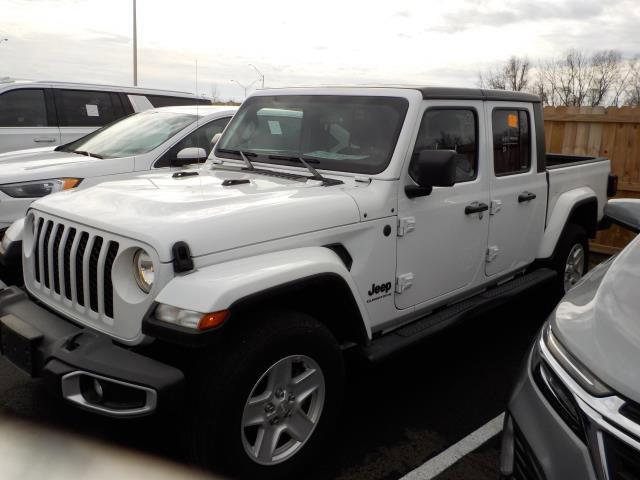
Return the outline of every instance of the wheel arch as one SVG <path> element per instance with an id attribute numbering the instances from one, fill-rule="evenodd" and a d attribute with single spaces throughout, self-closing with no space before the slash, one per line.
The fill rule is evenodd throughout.
<path id="1" fill-rule="evenodd" d="M 298 309 L 324 323 L 341 342 L 367 343 L 370 338 L 369 320 L 365 306 L 358 295 L 356 286 L 342 258 L 331 248 L 320 246 L 266 253 L 200 268 L 192 273 L 174 278 L 161 290 L 156 302 L 205 313 L 230 309 L 232 315 L 225 326 L 234 329 L 248 321 L 259 320 L 260 311 L 269 308 L 281 308 Z"/>
<path id="2" fill-rule="evenodd" d="M 585 229 L 589 238 L 595 238 L 598 228 L 598 201 L 596 193 L 588 187 L 572 190 L 561 195 L 556 203 L 543 237 L 537 258 L 541 260 L 551 259 L 555 255 L 559 242 L 566 230 L 567 225 L 574 224 L 581 226 Z"/>

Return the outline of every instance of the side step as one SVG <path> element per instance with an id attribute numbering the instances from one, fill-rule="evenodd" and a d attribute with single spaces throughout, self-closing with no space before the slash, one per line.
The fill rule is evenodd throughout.
<path id="1" fill-rule="evenodd" d="M 556 276 L 556 271 L 545 268 L 541 268 L 514 279 L 506 283 L 489 289 L 473 297 L 443 308 L 374 340 L 366 346 L 361 348 L 361 352 L 370 362 L 379 362 L 402 350 L 415 344 L 427 338 L 437 332 L 461 320 L 472 317 L 491 309 L 507 301 L 513 297 L 537 285 L 547 282 Z"/>

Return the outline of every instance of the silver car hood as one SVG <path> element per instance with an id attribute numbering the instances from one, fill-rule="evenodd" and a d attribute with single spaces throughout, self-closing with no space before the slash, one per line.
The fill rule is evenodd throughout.
<path id="1" fill-rule="evenodd" d="M 596 268 L 565 296 L 556 309 L 551 318 L 552 330 L 569 351 L 573 354 L 603 382 L 621 394 L 640 403 L 640 235 L 617 256 Z"/>

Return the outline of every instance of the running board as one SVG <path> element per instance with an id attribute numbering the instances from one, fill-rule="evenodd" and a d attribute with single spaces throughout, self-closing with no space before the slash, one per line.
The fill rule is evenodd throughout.
<path id="1" fill-rule="evenodd" d="M 438 310 L 430 314 L 371 341 L 367 346 L 361 347 L 361 352 L 368 361 L 379 362 L 408 347 L 412 346 L 429 337 L 435 333 L 460 321 L 483 313 L 507 301 L 513 297 L 537 285 L 547 282 L 556 276 L 556 271 L 545 268 L 541 268 L 484 291 L 475 296 Z"/>

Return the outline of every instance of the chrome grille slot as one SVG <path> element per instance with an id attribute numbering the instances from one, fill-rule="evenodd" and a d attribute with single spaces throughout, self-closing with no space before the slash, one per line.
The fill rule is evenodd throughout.
<path id="1" fill-rule="evenodd" d="M 42 244 L 43 267 L 44 273 L 44 285 L 48 288 L 50 288 L 50 275 L 49 262 L 50 258 L 49 251 L 49 242 L 53 225 L 53 221 L 48 221 L 45 231 L 44 238 Z"/>
<path id="2" fill-rule="evenodd" d="M 94 237 L 94 240 L 89 259 L 89 287 L 90 307 L 93 311 L 98 312 L 98 261 L 102 247 L 103 241 L 102 237 Z"/>
<path id="3" fill-rule="evenodd" d="M 84 282 L 85 278 L 84 273 L 84 256 L 89 237 L 88 232 L 82 232 L 79 242 L 75 258 L 76 300 L 79 305 L 84 306 L 85 304 L 85 297 Z"/>
<path id="4" fill-rule="evenodd" d="M 119 243 L 114 241 L 110 241 L 105 261 L 104 274 L 103 272 L 104 292 L 104 304 L 105 314 L 109 317 L 113 317 L 113 289 L 111 273 L 114 261 L 119 248 Z"/>
<path id="5" fill-rule="evenodd" d="M 64 227 L 62 224 L 58 224 L 53 243 L 52 253 L 53 267 L 53 277 L 54 291 L 58 294 L 60 294 L 60 286 L 59 263 L 59 252 L 60 244 L 64 231 Z"/>
<path id="6" fill-rule="evenodd" d="M 68 234 L 67 238 L 64 244 L 63 257 L 63 274 L 64 282 L 65 296 L 68 300 L 72 300 L 71 268 L 71 253 L 72 247 L 76 234 L 76 228 L 70 228 Z"/>
<path id="7" fill-rule="evenodd" d="M 40 269 L 40 237 L 44 220 L 41 217 L 38 221 L 37 227 L 35 235 L 35 249 L 34 253 L 35 267 L 34 265 L 35 271 L 35 277 L 37 282 L 41 282 Z"/>

